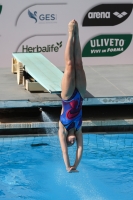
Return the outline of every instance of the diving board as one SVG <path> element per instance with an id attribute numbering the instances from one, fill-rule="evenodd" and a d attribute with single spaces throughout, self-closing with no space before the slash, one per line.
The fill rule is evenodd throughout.
<path id="1" fill-rule="evenodd" d="M 50 93 L 60 93 L 61 91 L 61 81 L 63 76 L 63 72 L 61 71 L 53 64 L 46 58 L 40 53 L 12 53 L 15 64 L 15 66 L 17 62 L 17 69 L 18 67 L 17 73 L 20 73 L 20 77 L 22 73 L 22 69 L 21 69 L 23 66 L 23 70 L 36 80 L 34 81 L 37 82 Z M 19 66 L 18 64 L 19 62 Z M 19 74 L 18 75 L 19 77 Z"/>

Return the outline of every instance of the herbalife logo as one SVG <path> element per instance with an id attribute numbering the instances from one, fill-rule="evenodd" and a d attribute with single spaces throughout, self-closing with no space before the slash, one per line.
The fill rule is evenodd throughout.
<path id="1" fill-rule="evenodd" d="M 59 50 L 62 46 L 62 40 L 59 44 L 57 41 L 56 45 L 52 44 L 53 45 L 41 46 L 43 47 L 36 45 L 38 46 L 32 47 L 27 46 L 29 45 L 24 46 L 23 44 L 22 48 L 22 52 L 30 53 L 39 52 L 58 52 Z"/>
<path id="2" fill-rule="evenodd" d="M 117 25 L 121 23 L 127 19 L 131 13 L 132 11 L 132 4 L 102 4 L 93 8 L 86 13 L 84 18 L 83 21 L 82 25 L 85 26 L 112 26 Z"/>
<path id="3" fill-rule="evenodd" d="M 2 5 L 0 5 L 0 15 L 2 11 Z"/>
<path id="4" fill-rule="evenodd" d="M 44 23 L 48 22 L 46 23 L 56 22 L 57 20 L 57 14 L 38 14 L 38 12 L 37 11 L 31 12 L 29 9 L 28 11 L 28 15 L 31 19 L 35 20 L 35 23 Z"/>
<path id="5" fill-rule="evenodd" d="M 101 35 L 94 38 L 87 42 L 83 49 L 82 53 L 82 57 L 106 57 L 115 56 L 122 53 L 123 52 L 127 49 L 130 44 L 132 39 L 132 35 L 130 34 L 125 34 L 127 35 L 120 34 L 122 35 Z"/>

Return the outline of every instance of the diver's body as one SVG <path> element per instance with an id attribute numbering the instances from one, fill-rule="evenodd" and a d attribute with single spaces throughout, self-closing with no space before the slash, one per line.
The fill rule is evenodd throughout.
<path id="1" fill-rule="evenodd" d="M 61 95 L 62 99 L 62 109 L 59 124 L 59 138 L 63 155 L 63 158 L 68 172 L 72 172 L 75 171 L 81 159 L 82 155 L 83 148 L 82 127 L 82 102 L 85 95 L 86 89 L 86 80 L 85 73 L 83 69 L 81 51 L 80 43 L 79 38 L 78 25 L 76 21 L 72 20 L 68 25 L 68 29 L 69 33 L 65 51 L 65 64 L 66 64 L 61 86 L 62 87 L 62 91 Z M 77 142 L 77 147 L 75 163 L 71 166 L 70 164 L 67 147 L 72 145 L 76 140 Z"/>

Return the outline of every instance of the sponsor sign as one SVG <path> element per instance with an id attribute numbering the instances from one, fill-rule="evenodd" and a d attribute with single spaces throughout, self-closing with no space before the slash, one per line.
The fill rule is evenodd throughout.
<path id="1" fill-rule="evenodd" d="M 58 52 L 59 50 L 62 46 L 62 41 L 60 42 L 56 42 L 56 44 L 52 44 L 43 46 L 35 45 L 37 46 L 33 47 L 26 45 L 22 45 L 22 51 L 23 53 L 27 53 L 42 52 Z"/>
<path id="2" fill-rule="evenodd" d="M 32 24 L 34 26 L 42 24 L 42 25 L 47 24 L 53 24 L 57 25 L 57 23 L 60 24 L 62 23 L 62 17 L 66 15 L 67 15 L 68 11 L 67 12 L 66 7 L 67 3 L 37 3 L 39 4 L 34 4 L 29 6 L 29 7 L 24 8 L 18 15 L 16 19 L 15 25 L 18 26 L 18 25 L 22 25 L 24 23 L 25 25 L 30 24 L 32 28 Z M 49 28 L 49 25 L 48 26 Z"/>
<path id="3" fill-rule="evenodd" d="M 116 35 L 100 35 L 94 38 L 93 38 L 85 44 L 85 45 L 82 52 L 82 57 L 109 57 L 118 55 L 122 53 L 127 49 L 130 44 L 132 40 L 132 35 L 130 34 L 120 34 Z"/>
<path id="4" fill-rule="evenodd" d="M 2 11 L 2 5 L 0 5 L 0 15 Z"/>
<path id="5" fill-rule="evenodd" d="M 114 26 L 119 24 L 125 21 L 130 15 L 132 11 L 132 4 L 102 4 L 95 7 L 94 7 L 86 13 L 84 18 L 83 21 L 82 26 Z"/>
<path id="6" fill-rule="evenodd" d="M 36 11 L 32 12 L 28 9 L 28 13 L 27 13 L 29 17 L 33 20 L 34 20 L 35 23 L 55 23 L 56 22 L 57 24 L 57 14 L 53 13 L 40 13 Z"/>
<path id="7" fill-rule="evenodd" d="M 64 53 L 66 40 L 66 36 L 62 34 L 57 35 L 55 34 L 49 35 L 46 34 L 42 35 L 35 35 L 28 37 L 24 39 L 18 44 L 16 48 L 13 52 L 30 53 L 40 53 L 43 55 L 53 63 L 57 66 L 64 66 Z"/>

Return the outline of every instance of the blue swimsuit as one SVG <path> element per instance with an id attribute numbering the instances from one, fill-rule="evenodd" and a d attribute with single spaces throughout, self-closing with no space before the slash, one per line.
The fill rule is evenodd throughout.
<path id="1" fill-rule="evenodd" d="M 77 129 L 76 130 L 76 131 L 81 127 L 82 123 L 82 105 L 83 99 L 80 94 L 78 90 L 75 87 L 75 90 L 72 96 L 68 100 L 64 100 L 62 99 L 63 112 L 60 116 L 60 120 L 63 125 L 66 129 L 68 131 L 73 128 Z"/>

